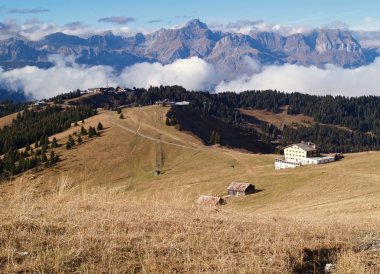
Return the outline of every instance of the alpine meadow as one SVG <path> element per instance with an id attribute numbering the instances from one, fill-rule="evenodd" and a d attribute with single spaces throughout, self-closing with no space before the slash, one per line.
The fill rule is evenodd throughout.
<path id="1" fill-rule="evenodd" d="M 197 0 L 187 3 L 139 1 L 67 1 L 63 4 L 56 2 L 15 0 L 2 3 L 0 14 L 0 273 L 363 273 L 380 274 L 380 71 L 380 24 L 376 11 L 380 4 L 351 1 L 321 1 L 310 3 L 294 0 L 283 3 L 272 1 L 221 0 L 216 4 Z"/>

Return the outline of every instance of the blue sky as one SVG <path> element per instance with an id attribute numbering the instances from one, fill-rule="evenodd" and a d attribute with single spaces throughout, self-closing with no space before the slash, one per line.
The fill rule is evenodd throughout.
<path id="1" fill-rule="evenodd" d="M 113 23 L 99 22 L 99 18 L 106 18 L 116 16 L 122 16 L 135 20 L 130 20 L 125 24 L 132 28 L 143 28 L 166 27 L 182 23 L 192 18 L 198 18 L 206 22 L 226 23 L 239 20 L 262 20 L 266 22 L 287 25 L 307 25 L 318 27 L 334 22 L 341 21 L 351 26 L 361 26 L 365 28 L 369 25 L 380 24 L 380 1 L 366 1 L 368 4 L 355 0 L 320 0 L 316 1 L 284 0 L 272 0 L 260 1 L 236 0 L 232 1 L 222 0 L 203 1 L 199 0 L 184 1 L 174 0 L 151 1 L 145 0 L 116 0 L 111 1 L 77 0 L 54 1 L 50 0 L 11 0 L 5 0 L 0 2 L 0 19 L 13 19 L 19 22 L 32 19 L 38 19 L 45 22 L 53 22 L 61 25 L 79 21 L 93 26 L 106 27 Z M 148 21 L 156 21 L 151 23 Z"/>

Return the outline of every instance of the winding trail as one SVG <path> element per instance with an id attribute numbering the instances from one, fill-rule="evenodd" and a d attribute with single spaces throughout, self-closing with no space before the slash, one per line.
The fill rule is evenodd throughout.
<path id="1" fill-rule="evenodd" d="M 180 144 L 163 140 L 162 139 L 151 136 L 145 134 L 140 132 L 140 125 L 139 128 L 136 130 L 134 130 L 130 128 L 115 121 L 114 120 L 112 114 L 112 112 L 109 112 L 109 121 L 111 124 L 116 126 L 124 130 L 144 138 L 150 140 L 154 142 L 166 144 L 182 148 L 197 151 L 201 151 L 206 149 L 204 149 L 196 148 Z"/>

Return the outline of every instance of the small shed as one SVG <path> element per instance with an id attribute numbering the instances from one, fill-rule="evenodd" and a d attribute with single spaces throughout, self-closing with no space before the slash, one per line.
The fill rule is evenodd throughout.
<path id="1" fill-rule="evenodd" d="M 226 203 L 224 199 L 220 197 L 210 196 L 205 195 L 201 195 L 198 199 L 196 203 L 199 205 L 208 206 L 213 207 L 211 206 L 216 206 L 225 204 Z"/>
<path id="2" fill-rule="evenodd" d="M 251 194 L 255 192 L 255 186 L 252 184 L 248 183 L 236 182 L 232 182 L 227 189 L 228 191 L 228 195 L 233 196 L 239 196 Z"/>

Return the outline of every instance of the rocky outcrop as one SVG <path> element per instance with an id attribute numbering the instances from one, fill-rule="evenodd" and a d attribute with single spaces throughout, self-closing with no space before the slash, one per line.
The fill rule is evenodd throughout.
<path id="1" fill-rule="evenodd" d="M 247 35 L 210 30 L 206 24 L 196 19 L 177 29 L 162 29 L 147 35 L 140 33 L 130 37 L 115 36 L 110 32 L 100 35 L 94 35 L 86 39 L 61 33 L 55 33 L 47 36 L 40 41 L 32 42 L 20 37 L 0 41 L 0 65 L 6 68 L 10 68 L 30 64 L 40 66 L 49 65 L 48 56 L 52 54 L 71 55 L 75 57 L 79 63 L 111 65 L 118 69 L 141 62 L 158 62 L 165 64 L 181 59 L 197 56 L 213 64 L 220 71 L 232 76 L 237 74 L 254 72 L 247 63 L 247 59 L 255 60 L 263 64 L 279 64 L 288 63 L 304 65 L 314 65 L 320 67 L 329 64 L 344 67 L 358 67 L 374 60 L 380 53 L 362 48 L 358 41 L 354 39 L 349 31 L 325 29 L 318 30 L 305 34 L 295 34 L 287 36 L 282 36 L 273 32 L 259 32 L 251 35 Z"/>

